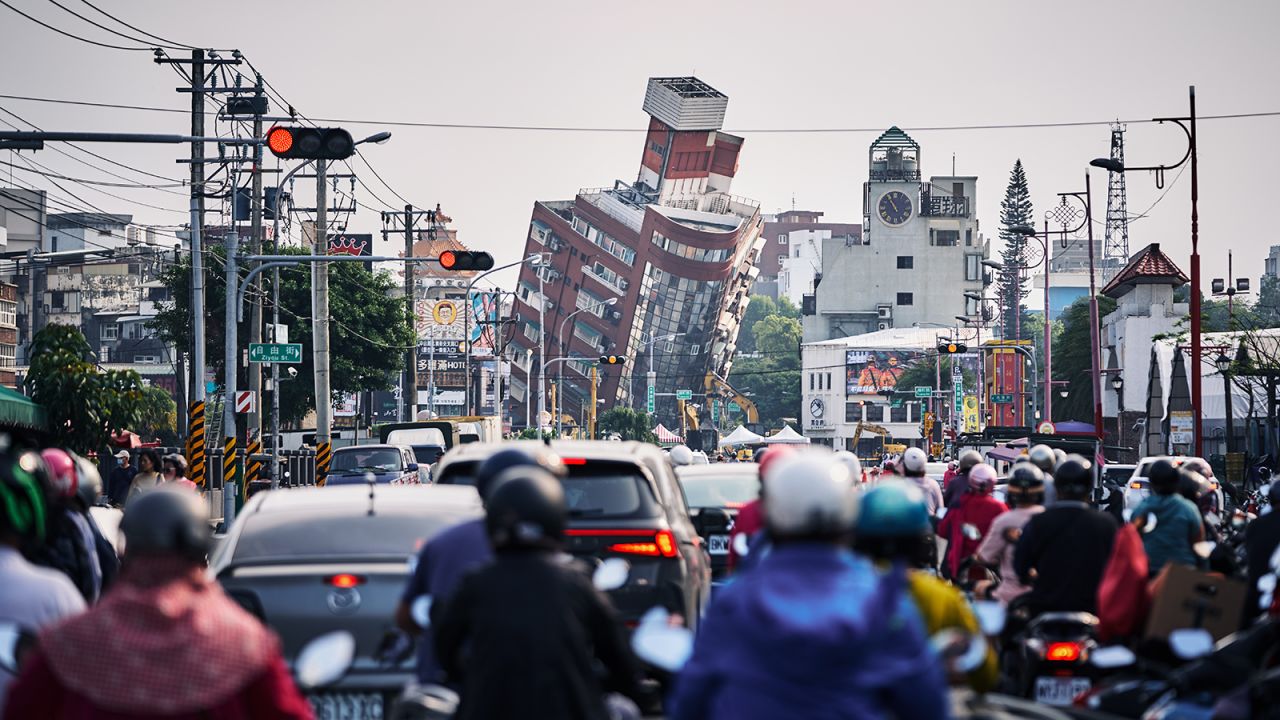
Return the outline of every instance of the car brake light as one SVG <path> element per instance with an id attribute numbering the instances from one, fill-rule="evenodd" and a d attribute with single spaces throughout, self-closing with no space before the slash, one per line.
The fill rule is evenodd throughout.
<path id="1" fill-rule="evenodd" d="M 1136 481 L 1129 483 L 1129 487 L 1133 489 L 1143 489 L 1143 483 Z"/>
<path id="2" fill-rule="evenodd" d="M 673 558 L 678 554 L 674 534 L 669 529 L 655 531 L 653 541 L 630 542 L 618 543 L 608 546 L 607 550 L 611 552 L 657 557 Z M 624 531 L 601 532 L 600 534 L 635 534 L 641 533 L 645 531 Z M 581 534 L 593 534 L 592 530 Z"/>
<path id="3" fill-rule="evenodd" d="M 1045 658 L 1050 661 L 1071 662 L 1078 660 L 1081 654 L 1081 647 L 1079 643 L 1073 642 L 1056 642 L 1048 645 L 1045 652 Z"/>
<path id="4" fill-rule="evenodd" d="M 585 465 L 587 461 L 585 458 L 561 458 L 562 463 L 565 465 Z"/>
<path id="5" fill-rule="evenodd" d="M 327 580 L 327 584 L 337 588 L 347 589 L 348 588 L 353 588 L 365 582 L 364 577 L 348 573 L 342 573 L 331 576 Z"/>

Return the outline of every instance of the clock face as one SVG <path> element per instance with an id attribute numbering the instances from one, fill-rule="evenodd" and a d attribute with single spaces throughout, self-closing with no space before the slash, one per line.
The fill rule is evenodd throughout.
<path id="1" fill-rule="evenodd" d="M 825 405 L 823 401 L 819 398 L 814 398 L 810 403 L 810 409 L 811 415 L 815 418 L 820 418 L 824 415 Z"/>
<path id="2" fill-rule="evenodd" d="M 902 192 L 894 190 L 888 192 L 881 196 L 878 203 L 878 215 L 883 223 L 892 227 L 897 227 L 907 222 L 912 214 L 912 203 L 909 197 Z"/>

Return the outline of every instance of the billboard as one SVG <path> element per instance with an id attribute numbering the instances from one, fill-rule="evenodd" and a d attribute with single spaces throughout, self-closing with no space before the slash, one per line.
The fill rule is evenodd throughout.
<path id="1" fill-rule="evenodd" d="M 445 299 L 420 299 L 415 302 L 415 327 L 419 340 L 424 341 L 431 339 L 446 339 L 453 340 L 453 345 L 464 338 L 464 318 L 461 314 L 462 304 L 461 300 Z"/>
<path id="2" fill-rule="evenodd" d="M 497 328 L 496 322 L 497 318 L 498 302 L 500 295 L 496 292 L 472 292 L 471 297 L 471 320 L 470 339 L 474 355 L 487 356 L 492 355 L 494 333 Z"/>
<path id="3" fill-rule="evenodd" d="M 883 390 L 896 388 L 898 378 L 913 364 L 925 356 L 924 351 L 914 350 L 865 350 L 851 349 L 846 351 L 846 395 L 873 395 Z"/>
<path id="4" fill-rule="evenodd" d="M 328 255 L 367 256 L 372 256 L 373 238 L 372 234 L 336 234 L 327 236 L 328 242 Z"/>

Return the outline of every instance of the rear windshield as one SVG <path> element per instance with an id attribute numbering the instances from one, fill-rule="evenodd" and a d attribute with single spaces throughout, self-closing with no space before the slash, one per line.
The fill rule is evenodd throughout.
<path id="1" fill-rule="evenodd" d="M 236 544 L 233 557 L 233 563 L 249 562 L 280 557 L 294 558 L 301 562 L 320 561 L 335 557 L 411 556 L 424 541 L 444 529 L 462 520 L 462 516 L 421 514 L 417 515 L 347 515 L 328 517 L 289 512 L 255 515 L 248 518 Z"/>
<path id="2" fill-rule="evenodd" d="M 568 476 L 562 482 L 571 519 L 607 519 L 653 517 L 659 514 L 659 507 L 648 482 L 633 465 L 625 463 L 597 462 L 583 465 L 569 465 Z M 452 484 L 474 486 L 477 462 L 457 462 L 449 465 L 436 480 L 439 484 Z"/>
<path id="3" fill-rule="evenodd" d="M 419 464 L 433 464 L 440 458 L 443 453 L 443 446 L 436 446 L 427 445 L 423 446 L 415 446 L 412 448 L 416 459 Z"/>
<path id="4" fill-rule="evenodd" d="M 758 475 L 746 473 L 729 473 L 721 475 L 700 474 L 680 475 L 680 480 L 690 507 L 707 508 L 739 508 L 759 497 L 760 483 Z"/>
<path id="5" fill-rule="evenodd" d="M 333 454 L 330 471 L 362 470 L 389 471 L 401 470 L 402 465 L 400 451 L 393 449 L 384 448 L 366 449 L 355 448 L 344 449 Z"/>

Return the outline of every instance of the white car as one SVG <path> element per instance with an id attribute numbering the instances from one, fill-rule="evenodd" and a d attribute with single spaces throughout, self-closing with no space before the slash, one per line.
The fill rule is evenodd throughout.
<path id="1" fill-rule="evenodd" d="M 1152 464 L 1159 460 L 1166 460 L 1178 467 L 1193 458 L 1186 456 L 1148 456 L 1140 460 L 1125 487 L 1124 494 L 1124 510 L 1126 515 L 1139 505 L 1150 493 L 1148 475 Z M 1210 486 L 1217 496 L 1217 506 L 1220 510 L 1225 507 L 1225 501 L 1224 494 L 1217 480 L 1209 478 Z"/>

